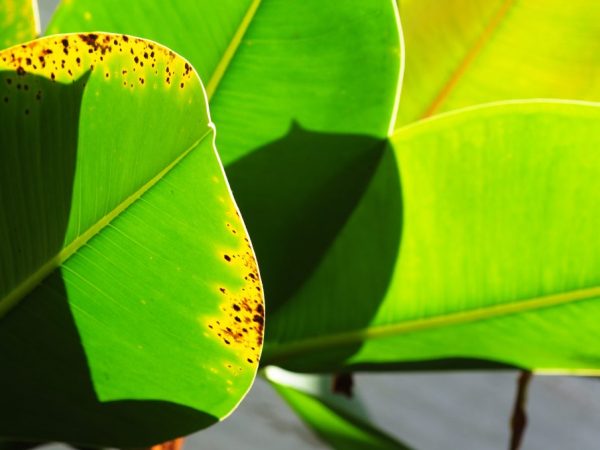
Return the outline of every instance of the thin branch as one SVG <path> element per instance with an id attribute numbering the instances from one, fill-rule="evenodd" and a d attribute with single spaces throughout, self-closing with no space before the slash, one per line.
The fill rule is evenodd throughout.
<path id="1" fill-rule="evenodd" d="M 332 382 L 332 392 L 336 394 L 340 394 L 345 396 L 352 399 L 353 393 L 353 389 L 354 383 L 353 378 L 351 373 L 339 373 L 333 375 Z"/>
<path id="2" fill-rule="evenodd" d="M 526 404 L 527 398 L 527 393 L 532 374 L 530 371 L 522 371 L 519 376 L 517 382 L 517 391 L 511 421 L 511 436 L 509 450 L 518 450 L 521 446 L 523 437 L 527 424 Z"/>

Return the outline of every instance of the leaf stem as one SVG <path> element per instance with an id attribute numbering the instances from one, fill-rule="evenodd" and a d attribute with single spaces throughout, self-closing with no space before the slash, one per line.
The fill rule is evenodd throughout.
<path id="1" fill-rule="evenodd" d="M 517 390 L 511 421 L 511 434 L 509 450 L 518 450 L 521 446 L 523 437 L 527 424 L 526 404 L 527 398 L 527 393 L 532 375 L 532 371 L 522 371 L 519 376 L 517 382 Z"/>

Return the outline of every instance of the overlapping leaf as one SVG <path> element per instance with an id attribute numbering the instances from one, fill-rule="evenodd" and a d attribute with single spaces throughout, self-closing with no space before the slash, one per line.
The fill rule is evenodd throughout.
<path id="1" fill-rule="evenodd" d="M 480 358 L 537 368 L 554 369 L 597 368 L 595 353 L 575 348 L 549 320 L 555 310 L 571 324 L 575 320 L 569 313 L 579 296 L 594 296 L 593 264 L 578 253 L 585 245 L 559 239 L 576 213 L 564 205 L 581 201 L 574 191 L 566 189 L 559 200 L 548 186 L 556 177 L 594 196 L 593 147 L 580 136 L 594 136 L 591 121 L 580 120 L 594 107 L 537 104 L 493 108 L 474 134 L 465 123 L 481 111 L 450 117 L 416 127 L 426 143 L 412 144 L 413 131 L 402 131 L 389 146 L 360 134 L 381 135 L 383 128 L 366 127 L 371 119 L 393 116 L 393 109 L 380 107 L 375 115 L 369 107 L 325 89 L 322 76 L 301 79 L 295 59 L 304 63 L 301 36 L 314 37 L 316 28 L 298 29 L 291 18 L 303 17 L 277 10 L 278 2 L 264 2 L 232 15 L 239 25 L 221 48 L 226 66 L 212 100 L 216 116 L 224 122 L 223 150 L 235 188 L 261 252 L 272 314 L 268 331 L 268 360 L 302 369 L 399 362 L 456 358 Z M 401 122 L 447 109 L 508 96 L 593 96 L 585 83 L 563 83 L 565 61 L 588 54 L 565 49 L 565 58 L 550 58 L 551 42 L 536 39 L 517 20 L 530 6 L 505 2 L 461 8 L 461 21 L 451 22 L 444 13 L 430 23 L 445 23 L 434 35 L 418 15 L 431 10 L 415 2 L 399 5 L 408 28 L 408 46 L 412 46 Z M 378 69 L 371 57 L 351 68 L 334 60 L 322 70 L 326 77 L 335 66 L 344 80 L 360 80 L 362 88 L 343 92 L 381 92 L 387 72 L 377 73 L 377 80 L 361 71 Z M 83 26 L 86 12 L 112 26 L 136 26 L 121 17 L 110 21 L 89 2 L 81 0 L 64 5 L 53 26 Z M 534 53 L 545 62 L 542 69 L 525 71 L 521 77 L 498 77 L 493 61 L 506 61 L 506 67 L 523 69 L 522 54 L 500 49 L 515 40 L 528 43 L 527 55 Z M 417 168 L 405 168 L 402 151 L 421 164 L 433 162 L 463 184 L 436 186 L 417 178 Z M 512 320 L 525 321 L 521 327 L 534 335 L 514 337 L 528 344 L 498 343 L 497 329 Z M 528 254 L 538 266 L 549 248 L 559 247 L 549 273 L 521 272 L 533 262 L 523 259 Z M 489 243 L 457 239 L 466 231 L 485 233 L 491 225 L 504 226 Z M 329 32 L 324 42 L 339 55 L 358 42 Z M 298 121 L 285 138 L 256 150 L 257 146 L 281 136 L 276 113 Z M 555 8 L 545 8 L 536 20 L 541 29 L 556 22 Z M 570 272 L 560 272 L 560 258 L 589 265 Z M 576 234 L 583 237 L 597 224 L 597 214 L 589 205 L 585 222 L 590 228 Z M 308 45 L 315 65 L 326 53 L 320 45 Z M 552 330 L 553 350 L 546 350 L 537 337 Z M 452 148 L 460 148 L 464 157 L 449 170 Z M 471 339 L 472 328 L 484 327 L 489 340 Z M 353 23 L 355 36 L 363 36 L 370 22 Z M 466 83 L 464 75 L 480 71 L 483 82 Z M 246 127 L 256 110 L 262 114 L 259 127 Z M 256 95 L 241 97 L 237 90 L 255 85 Z M 273 94 L 292 99 L 273 109 Z M 535 163 L 553 170 L 536 179 Z M 450 202 L 455 197 L 473 198 L 473 205 Z M 306 94 L 308 85 L 318 99 L 328 99 L 326 107 Z M 582 5 L 568 5 L 572 14 L 586 14 Z M 573 35 L 573 22 L 564 20 L 558 25 Z M 520 222 L 509 208 L 530 212 Z M 496 166 L 507 153 L 512 156 L 504 170 Z M 507 202 L 508 194 L 518 191 L 530 194 Z M 419 179 L 408 198 L 406 182 Z M 581 70 L 577 79 L 590 80 L 589 72 Z M 457 41 L 453 53 L 439 50 Z M 443 32 L 460 30 L 453 41 Z M 444 199 L 432 206 L 428 194 Z M 454 133 L 442 133 L 442 126 L 459 129 Z M 496 198 L 491 208 L 484 207 L 489 196 Z M 450 224 L 437 220 L 439 214 L 452 219 Z M 566 303 L 559 308 L 548 308 L 554 301 Z M 423 148 L 439 150 L 429 158 Z M 457 273 L 451 255 L 464 272 Z M 427 64 L 437 54 L 445 59 Z M 405 253 L 414 245 L 412 260 Z M 526 158 L 531 152 L 538 156 L 534 161 Z M 299 91 L 306 100 L 295 102 Z M 331 127 L 323 117 L 336 121 Z M 287 90 L 277 83 L 285 79 Z M 594 331 L 582 326 L 582 334 Z"/>
<path id="2" fill-rule="evenodd" d="M 599 244 L 595 236 L 600 226 L 596 205 L 600 190 L 599 109 L 597 105 L 559 102 L 517 102 L 474 109 L 430 120 L 399 131 L 394 135 L 361 203 L 310 281 L 269 323 L 271 340 L 265 354 L 266 362 L 304 370 L 343 366 L 382 368 L 406 367 L 406 363 L 428 361 L 431 368 L 440 360 L 483 359 L 545 371 L 593 373 L 600 369 L 597 320 L 600 306 Z M 382 222 L 396 221 L 394 239 L 381 246 L 358 264 L 346 264 L 351 255 L 360 254 L 360 248 L 375 242 L 366 236 L 381 236 Z M 373 265 L 387 276 L 377 304 L 367 311 L 369 291 L 377 280 L 366 276 Z M 329 293 L 326 306 L 337 313 L 325 317 L 317 293 L 325 290 Z M 381 257 L 387 251 L 391 253 L 385 264 Z"/>
<path id="3" fill-rule="evenodd" d="M 304 370 L 351 366 L 399 367 L 426 359 L 428 367 L 437 367 L 437 361 L 487 359 L 544 370 L 597 370 L 599 363 L 592 344 L 597 341 L 591 323 L 596 288 L 589 239 L 598 220 L 591 206 L 595 187 L 594 106 L 553 104 L 507 105 L 449 116 L 401 131 L 386 144 L 380 140 L 389 121 L 395 122 L 393 105 L 380 100 L 395 98 L 400 62 L 393 9 L 388 2 L 338 2 L 326 7 L 307 2 L 264 1 L 231 8 L 226 21 L 222 11 L 198 19 L 193 7 L 182 1 L 171 13 L 181 23 L 223 23 L 226 36 L 206 41 L 223 56 L 205 70 L 214 88 L 211 104 L 221 130 L 221 149 L 236 194 L 256 243 L 269 297 L 270 318 L 266 361 Z M 410 48 L 406 88 L 399 123 L 470 104 L 502 98 L 539 96 L 593 98 L 593 41 L 575 33 L 573 21 L 557 20 L 559 6 L 526 2 L 448 3 L 445 8 L 456 8 L 456 14 L 431 13 L 445 9 L 417 2 L 400 2 Z M 63 4 L 50 30 L 74 27 L 137 27 L 131 11 L 109 17 L 104 6 L 83 0 Z M 591 17 L 589 6 L 576 2 L 565 6 L 571 15 Z M 151 37 L 175 40 L 171 32 L 159 30 Z M 139 13 L 145 27 L 155 22 L 151 14 Z M 191 58 L 206 59 L 199 48 L 189 50 Z M 573 222 L 582 227 L 572 234 L 568 230 Z M 551 187 L 560 179 L 561 196 Z M 564 76 L 567 67 L 573 68 L 573 78 Z M 585 33 L 594 34 L 591 23 Z"/>
<path id="4" fill-rule="evenodd" d="M 262 344 L 263 311 L 262 292 L 253 253 L 214 148 L 214 128 L 209 117 L 204 89 L 189 62 L 159 44 L 123 35 L 99 34 L 74 34 L 49 37 L 0 52 L 0 249 L 0 312 L 0 347 L 2 398 L 9 407 L 1 413 L 0 436 L 19 439 L 64 440 L 77 443 L 128 447 L 152 444 L 202 428 L 228 415 L 248 389 L 254 377 Z"/>

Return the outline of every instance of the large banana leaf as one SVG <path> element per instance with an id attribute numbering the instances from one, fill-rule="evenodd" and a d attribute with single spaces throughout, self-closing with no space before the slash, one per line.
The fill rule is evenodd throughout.
<path id="1" fill-rule="evenodd" d="M 600 3 L 587 0 L 562 1 L 552 0 L 398 0 L 407 48 L 405 79 L 402 101 L 397 122 L 399 126 L 436 113 L 490 101 L 532 98 L 558 98 L 600 101 L 600 20 Z"/>
<path id="2" fill-rule="evenodd" d="M 241 399 L 254 379 L 262 342 L 263 311 L 262 292 L 252 250 L 214 147 L 214 129 L 208 113 L 206 96 L 198 76 L 187 61 L 159 44 L 123 35 L 99 34 L 70 34 L 41 39 L 0 52 L 0 316 L 0 383 L 4 407 L 0 413 L 0 436 L 18 439 L 63 440 L 77 443 L 127 447 L 149 445 L 202 428 L 228 415 Z"/>
<path id="3" fill-rule="evenodd" d="M 3 0 L 0 4 L 0 49 L 2 49 L 33 39 L 39 34 L 39 19 L 37 9 L 37 0 Z"/>
<path id="4" fill-rule="evenodd" d="M 309 282 L 271 318 L 264 362 L 302 370 L 320 370 L 342 366 L 378 368 L 410 367 L 413 362 L 427 360 L 432 368 L 445 360 L 482 359 L 548 372 L 593 373 L 600 369 L 600 330 L 597 323 L 600 312 L 600 256 L 598 198 L 600 190 L 600 108 L 593 104 L 537 101 L 500 104 L 444 115 L 401 130 L 392 137 L 359 205 Z M 327 305 L 322 304 L 320 292 L 327 292 Z M 358 264 L 347 262 L 360 256 Z"/>

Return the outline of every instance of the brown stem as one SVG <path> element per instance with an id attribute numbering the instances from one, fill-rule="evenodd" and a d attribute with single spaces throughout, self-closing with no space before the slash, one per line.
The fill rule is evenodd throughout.
<path id="1" fill-rule="evenodd" d="M 354 383 L 353 378 L 351 373 L 339 373 L 333 375 L 332 382 L 332 392 L 338 394 L 344 395 L 350 399 L 353 395 L 353 387 Z"/>
<path id="2" fill-rule="evenodd" d="M 511 421 L 511 436 L 509 450 L 517 450 L 520 448 L 527 423 L 526 405 L 527 397 L 527 392 L 532 375 L 531 371 L 522 371 L 519 376 L 517 382 L 517 391 Z"/>

